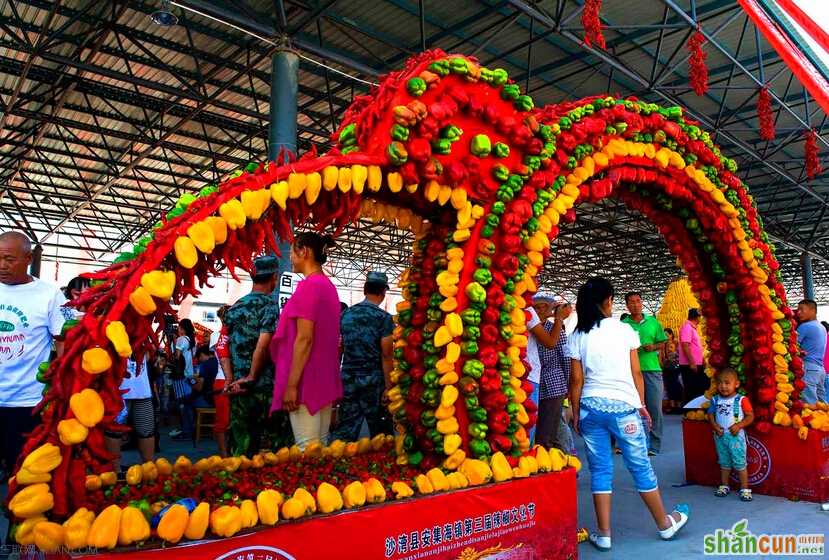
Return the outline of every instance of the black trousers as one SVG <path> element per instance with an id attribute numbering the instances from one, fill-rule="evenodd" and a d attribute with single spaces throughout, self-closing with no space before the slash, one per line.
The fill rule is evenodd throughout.
<path id="1" fill-rule="evenodd" d="M 539 408 L 535 439 L 537 443 L 547 448 L 554 447 L 564 450 L 563 442 L 559 441 L 559 427 L 561 422 L 563 403 L 567 396 L 563 396 L 544 399 L 539 402 Z"/>
<path id="2" fill-rule="evenodd" d="M 694 369 L 687 365 L 680 365 L 680 372 L 684 389 L 684 394 L 683 403 L 686 403 L 697 397 L 701 396 L 710 387 L 710 380 L 705 374 L 702 366 L 698 366 Z"/>
<path id="3" fill-rule="evenodd" d="M 30 433 L 40 422 L 40 418 L 32 415 L 33 407 L 0 407 L 0 444 L 0 459 L 9 473 L 9 477 L 15 465 L 23 447 L 26 435 Z"/>

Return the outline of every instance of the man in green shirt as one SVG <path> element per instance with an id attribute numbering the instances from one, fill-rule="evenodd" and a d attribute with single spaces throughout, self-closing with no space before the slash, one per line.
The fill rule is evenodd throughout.
<path id="1" fill-rule="evenodd" d="M 663 390 L 663 381 L 659 357 L 661 349 L 667 338 L 662 327 L 655 316 L 644 316 L 641 295 L 635 291 L 625 295 L 625 302 L 630 315 L 622 321 L 631 326 L 638 333 L 641 345 L 638 351 L 639 362 L 645 385 L 645 405 L 652 419 L 652 427 L 649 436 L 649 455 L 656 455 L 661 451 L 663 417 L 662 410 Z"/>

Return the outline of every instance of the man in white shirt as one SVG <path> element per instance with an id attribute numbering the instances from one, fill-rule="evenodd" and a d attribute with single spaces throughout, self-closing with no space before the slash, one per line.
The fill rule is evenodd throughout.
<path id="1" fill-rule="evenodd" d="M 64 307 L 65 297 L 58 288 L 29 275 L 28 271 L 32 258 L 31 241 L 21 232 L 12 231 L 0 234 L 0 427 L 0 459 L 8 471 L 13 469 L 23 445 L 24 435 L 32 431 L 40 419 L 32 415 L 33 408 L 40 402 L 44 385 L 37 380 L 38 366 L 43 362 L 49 361 L 53 340 L 60 337 L 65 320 L 72 318 L 72 310 Z M 62 353 L 62 343 L 56 342 L 57 353 Z"/>

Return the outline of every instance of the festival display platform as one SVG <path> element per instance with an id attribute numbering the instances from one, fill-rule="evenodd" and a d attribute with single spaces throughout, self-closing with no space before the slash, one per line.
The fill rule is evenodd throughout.
<path id="1" fill-rule="evenodd" d="M 502 69 L 483 68 L 474 58 L 432 51 L 414 57 L 369 95 L 358 98 L 346 112 L 330 153 L 251 166 L 218 186 L 207 186 L 196 196 L 186 195 L 135 247 L 109 267 L 90 276 L 96 284 L 73 303 L 87 313 L 66 334 L 65 353 L 43 370 L 42 423 L 29 437 L 8 489 L 16 541 L 43 549 L 149 550 L 162 544 L 169 557 L 224 558 L 239 547 L 273 547 L 287 558 L 313 558 L 322 547 L 335 546 L 344 557 L 520 558 L 531 549 L 544 558 L 569 557 L 575 545 L 575 458 L 530 444 L 528 434 L 538 412 L 528 396 L 525 312 L 559 227 L 576 220 L 576 205 L 613 196 L 654 222 L 684 269 L 704 315 L 708 371 L 733 365 L 756 411 L 758 433 L 783 436 L 807 450 L 816 430 L 829 429 L 827 410 L 801 405 L 802 365 L 776 260 L 751 197 L 730 161 L 682 108 L 603 96 L 537 108 Z M 411 266 L 400 280 L 404 301 L 397 307 L 393 380 L 389 408 L 399 431 L 394 437 L 267 451 L 252 457 L 164 460 L 132 466 L 123 483 L 116 480 L 103 439 L 122 407 L 119 389 L 127 357 L 143 355 L 154 343 L 154 325 L 219 271 L 250 270 L 254 255 L 276 250 L 276 237 L 290 241 L 292 225 L 337 231 L 360 217 L 386 221 L 415 233 Z M 440 546 L 435 545 L 436 525 L 452 523 L 451 535 L 442 529 Z M 413 541 L 422 547 L 429 527 L 431 548 L 413 551 Z"/>

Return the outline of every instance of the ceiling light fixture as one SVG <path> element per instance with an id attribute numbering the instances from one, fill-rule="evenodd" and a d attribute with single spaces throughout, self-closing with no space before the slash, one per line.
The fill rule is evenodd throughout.
<path id="1" fill-rule="evenodd" d="M 169 0 L 161 0 L 161 8 L 150 15 L 152 21 L 158 25 L 167 27 L 176 25 L 178 22 L 178 18 L 170 9 L 170 4 Z"/>

